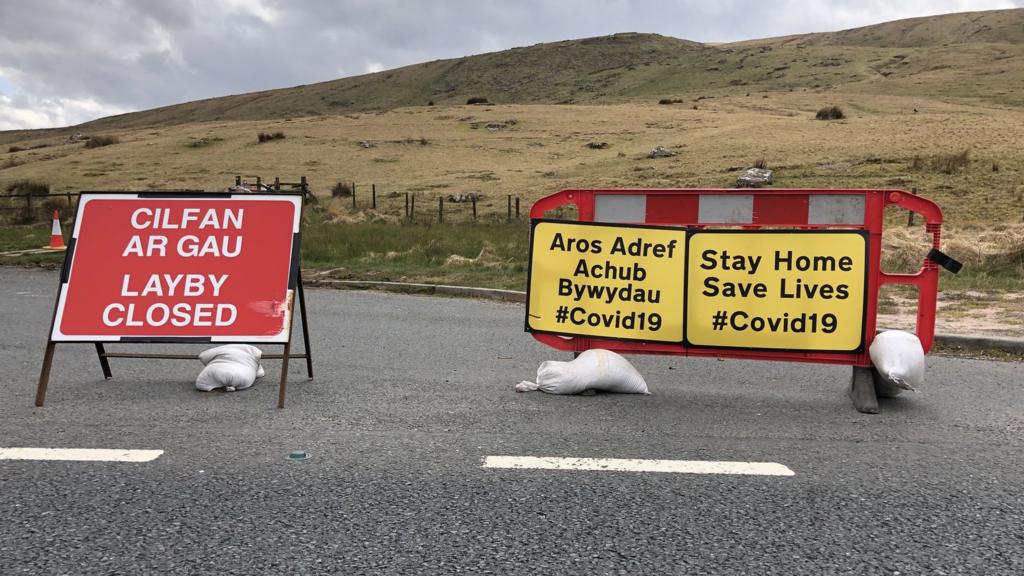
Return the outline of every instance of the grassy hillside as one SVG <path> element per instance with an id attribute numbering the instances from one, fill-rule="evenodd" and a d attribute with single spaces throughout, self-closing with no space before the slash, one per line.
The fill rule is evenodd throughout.
<path id="1" fill-rule="evenodd" d="M 922 97 L 823 95 L 807 92 L 707 98 L 696 106 L 644 104 L 409 107 L 387 112 L 277 120 L 197 123 L 119 132 L 120 143 L 93 149 L 70 143 L 0 155 L 0 174 L 0 185 L 24 179 L 48 181 L 54 190 L 177 188 L 221 189 L 232 183 L 236 174 L 293 179 L 306 174 L 317 193 L 327 197 L 334 182 L 356 182 L 366 191 L 373 182 L 392 215 L 404 210 L 404 197 L 384 198 L 393 193 L 417 192 L 422 211 L 436 205 L 438 196 L 474 191 L 485 194 L 480 213 L 505 213 L 505 194 L 517 194 L 527 203 L 565 187 L 729 187 L 735 182 L 736 170 L 763 159 L 776 173 L 776 187 L 914 187 L 942 204 L 952 222 L 1017 222 L 1024 214 L 1024 110 L 945 103 Z M 815 121 L 815 111 L 824 104 L 841 106 L 848 118 L 838 121 Z M 657 145 L 678 151 L 677 157 L 651 159 L 646 156 Z M 258 132 L 283 132 L 286 138 L 258 144 Z M 968 151 L 965 165 L 946 167 L 942 161 Z M 605 142 L 605 149 L 589 149 L 590 142 Z"/>

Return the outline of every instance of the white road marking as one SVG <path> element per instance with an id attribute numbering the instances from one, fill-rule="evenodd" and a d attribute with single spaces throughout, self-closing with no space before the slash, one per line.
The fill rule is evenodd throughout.
<path id="1" fill-rule="evenodd" d="M 163 454 L 162 450 L 93 449 L 74 449 L 32 448 L 23 447 L 19 448 L 0 448 L 0 460 L 30 460 L 53 461 L 84 461 L 107 462 L 148 462 L 154 460 Z"/>
<path id="2" fill-rule="evenodd" d="M 518 456 L 484 456 L 482 467 L 489 468 L 564 470 L 680 473 L 693 474 L 720 474 L 776 476 L 792 476 L 796 474 L 789 468 L 781 464 L 769 462 L 705 461 L 632 459 L 592 458 L 527 457 Z"/>

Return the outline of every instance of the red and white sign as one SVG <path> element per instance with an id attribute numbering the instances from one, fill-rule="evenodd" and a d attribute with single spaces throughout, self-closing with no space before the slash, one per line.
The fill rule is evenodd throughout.
<path id="1" fill-rule="evenodd" d="M 82 193 L 63 276 L 52 335 L 53 341 L 172 341 L 180 339 L 240 342 L 288 342 L 298 262 L 301 195 L 188 195 Z"/>

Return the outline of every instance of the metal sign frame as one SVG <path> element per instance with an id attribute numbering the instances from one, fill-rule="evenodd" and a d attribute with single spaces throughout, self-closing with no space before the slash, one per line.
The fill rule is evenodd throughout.
<path id="1" fill-rule="evenodd" d="M 302 192 L 257 195 L 237 193 L 216 193 L 191 191 L 149 191 L 145 192 L 113 191 L 82 192 L 75 215 L 72 234 L 61 270 L 58 288 L 35 398 L 35 406 L 44 406 L 56 343 L 90 343 L 94 344 L 104 379 L 113 378 L 109 363 L 109 358 L 160 359 L 198 359 L 198 354 L 182 354 L 129 352 L 106 352 L 105 343 L 157 344 L 162 343 L 185 344 L 210 344 L 247 343 L 263 345 L 283 345 L 282 354 L 264 354 L 260 359 L 281 359 L 282 364 L 277 407 L 282 409 L 285 403 L 289 359 L 306 359 L 308 379 L 314 378 L 305 300 L 300 264 L 301 230 Z M 126 198 L 172 200 L 220 200 L 236 198 L 243 201 L 262 200 L 279 200 L 283 197 L 298 197 L 296 220 L 288 266 L 287 306 L 283 340 L 275 336 L 273 340 L 256 337 L 226 337 L 204 336 L 191 337 L 169 336 L 114 336 L 102 335 L 53 338 L 67 291 L 73 266 L 83 207 L 88 203 L 90 196 L 102 198 Z M 295 299 L 299 302 L 304 350 L 301 354 L 293 354 L 291 349 Z"/>

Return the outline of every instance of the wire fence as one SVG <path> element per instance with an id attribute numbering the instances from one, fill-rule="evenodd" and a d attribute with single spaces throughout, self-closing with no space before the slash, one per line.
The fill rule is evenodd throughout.
<path id="1" fill-rule="evenodd" d="M 12 193 L 0 195 L 0 223 L 9 224 L 31 224 L 45 221 L 49 222 L 55 212 L 59 213 L 60 219 L 67 219 L 72 217 L 77 206 L 79 192 L 51 193 L 29 193 Z"/>
<path id="2" fill-rule="evenodd" d="M 491 222 L 503 220 L 509 222 L 520 220 L 522 216 L 522 202 L 518 195 L 509 194 L 496 196 L 486 196 L 480 193 L 438 194 L 393 191 L 380 193 L 376 184 L 362 185 L 355 183 L 338 184 L 331 189 L 331 198 L 351 213 L 369 210 L 406 222 L 469 223 L 486 221 Z"/>
<path id="3" fill-rule="evenodd" d="M 521 220 L 523 216 L 521 198 L 517 195 L 484 195 L 479 193 L 443 194 L 422 192 L 378 191 L 377 184 L 362 185 L 357 183 L 335 184 L 328 194 L 315 195 L 305 175 L 293 183 L 279 179 L 265 180 L 258 176 L 235 176 L 235 183 L 226 190 L 236 193 L 257 193 L 302 192 L 308 206 L 334 200 L 338 206 L 352 214 L 370 210 L 396 223 L 449 223 L 512 222 Z M 60 219 L 68 221 L 73 218 L 81 192 L 69 192 L 54 193 L 40 189 L 31 191 L 0 194 L 0 224 L 35 224 L 49 222 L 55 212 L 59 214 Z"/>

